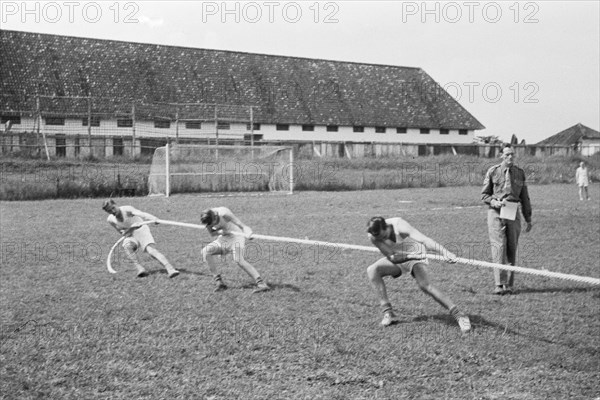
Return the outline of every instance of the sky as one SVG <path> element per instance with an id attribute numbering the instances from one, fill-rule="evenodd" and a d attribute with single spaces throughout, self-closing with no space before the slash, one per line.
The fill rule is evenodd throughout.
<path id="1" fill-rule="evenodd" d="M 578 123 L 600 130 L 600 1 L 586 1 L 295 1 L 69 1 L 0 1 L 0 21 L 2 29 L 198 48 L 202 48 L 422 68 L 468 111 L 487 128 L 476 133 L 483 136 L 494 135 L 508 141 L 513 134 L 529 143 L 536 143 Z"/>

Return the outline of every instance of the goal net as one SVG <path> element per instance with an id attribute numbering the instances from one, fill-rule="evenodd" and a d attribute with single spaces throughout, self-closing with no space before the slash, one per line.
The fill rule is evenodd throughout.
<path id="1" fill-rule="evenodd" d="M 168 144 L 166 146 L 157 148 L 154 153 L 148 181 L 149 195 L 168 195 L 177 193 L 255 192 L 264 191 L 293 193 L 293 153 L 291 147 L 262 146 L 202 145 Z"/>

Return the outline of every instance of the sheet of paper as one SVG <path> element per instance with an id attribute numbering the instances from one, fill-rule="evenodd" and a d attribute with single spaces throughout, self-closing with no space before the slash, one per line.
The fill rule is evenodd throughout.
<path id="1" fill-rule="evenodd" d="M 505 206 L 501 207 L 500 214 L 500 218 L 511 220 L 515 220 L 518 208 L 519 203 L 515 202 L 505 202 Z"/>

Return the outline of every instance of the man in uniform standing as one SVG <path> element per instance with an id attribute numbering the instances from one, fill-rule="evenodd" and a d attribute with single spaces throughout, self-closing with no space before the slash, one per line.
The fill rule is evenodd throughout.
<path id="1" fill-rule="evenodd" d="M 517 260 L 517 250 L 519 237 L 521 230 L 521 222 L 519 214 L 519 208 L 522 213 L 526 223 L 525 233 L 532 229 L 532 210 L 527 187 L 525 181 L 525 171 L 514 164 L 515 154 L 511 145 L 507 144 L 503 147 L 501 156 L 503 160 L 501 164 L 495 165 L 488 170 L 485 177 L 482 192 L 482 199 L 489 207 L 487 219 L 489 236 L 492 254 L 492 263 L 515 265 Z M 499 295 L 512 294 L 514 290 L 514 272 L 496 268 L 494 272 L 495 286 L 494 293 Z"/>

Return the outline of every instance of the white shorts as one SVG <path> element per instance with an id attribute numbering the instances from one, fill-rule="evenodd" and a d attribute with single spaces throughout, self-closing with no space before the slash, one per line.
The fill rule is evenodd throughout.
<path id="1" fill-rule="evenodd" d="M 388 275 L 394 278 L 398 278 L 404 274 L 410 274 L 414 277 L 413 273 L 413 269 L 416 264 L 420 263 L 425 265 L 429 264 L 428 259 L 418 260 L 411 260 L 401 263 L 393 263 L 387 258 L 382 258 L 376 261 L 375 265 L 390 266 L 394 267 L 396 270 L 392 275 Z"/>
<path id="2" fill-rule="evenodd" d="M 241 235 L 221 235 L 214 241 L 210 243 L 206 246 L 207 254 L 217 255 L 215 254 L 225 255 L 231 253 L 235 255 L 242 254 L 245 247 L 245 237 Z"/>
<path id="3" fill-rule="evenodd" d="M 426 259 L 422 259 L 424 260 L 412 260 L 404 262 L 399 264 L 395 264 L 398 268 L 399 270 L 397 275 L 392 275 L 393 278 L 397 278 L 404 274 L 411 274 L 414 278 L 413 272 L 413 268 L 416 264 L 420 263 L 421 264 L 428 264 L 428 260 Z"/>
<path id="4" fill-rule="evenodd" d="M 145 251 L 147 246 L 155 243 L 154 239 L 148 226 L 145 225 L 133 231 L 132 235 L 124 240 L 123 245 L 124 247 L 130 244 L 134 244 L 136 247 L 136 249 L 140 249 L 141 251 Z"/>

